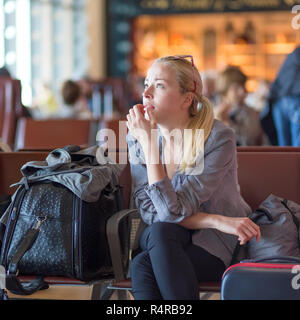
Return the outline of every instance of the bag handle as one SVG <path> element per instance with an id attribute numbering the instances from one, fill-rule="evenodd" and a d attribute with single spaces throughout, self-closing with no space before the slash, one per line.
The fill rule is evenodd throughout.
<path id="1" fill-rule="evenodd" d="M 273 221 L 274 220 L 272 216 L 268 211 L 269 210 L 267 210 L 263 208 L 258 208 L 250 215 L 249 219 L 250 218 L 255 224 L 256 222 L 260 217 L 265 216 L 266 216 L 269 221 Z M 256 216 L 253 215 L 257 214 L 256 215 Z"/>
<path id="2" fill-rule="evenodd" d="M 269 261 L 278 260 L 282 263 L 291 262 L 291 263 L 300 264 L 300 258 L 291 256 L 272 256 L 268 257 L 255 259 L 245 260 L 241 262 L 252 262 L 256 263 Z"/>
<path id="3" fill-rule="evenodd" d="M 28 283 L 21 283 L 17 276 L 18 274 L 18 264 L 26 252 L 32 247 L 36 240 L 39 234 L 41 224 L 47 219 L 44 217 L 37 217 L 38 222 L 36 227 L 31 228 L 26 234 L 20 243 L 8 266 L 8 271 L 6 277 L 6 288 L 11 292 L 18 295 L 30 295 L 40 290 L 49 288 L 49 285 L 44 281 L 43 276 L 40 276 Z"/>

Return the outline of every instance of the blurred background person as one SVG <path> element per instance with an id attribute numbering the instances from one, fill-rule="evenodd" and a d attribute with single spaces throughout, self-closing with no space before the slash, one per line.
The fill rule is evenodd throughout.
<path id="1" fill-rule="evenodd" d="M 89 107 L 87 98 L 86 97 L 86 91 L 82 91 L 82 86 L 78 83 L 74 81 L 70 80 L 66 80 L 62 85 L 62 89 L 61 91 L 62 95 L 63 103 L 59 111 L 59 117 L 64 118 L 77 118 L 86 119 L 93 118 L 93 114 Z M 86 89 L 86 87 L 83 88 Z"/>
<path id="2" fill-rule="evenodd" d="M 264 137 L 259 118 L 259 112 L 246 105 L 245 100 L 247 94 L 245 86 L 247 79 L 246 75 L 241 71 L 239 67 L 229 66 L 218 76 L 216 84 L 217 91 L 220 95 L 220 102 L 216 108 L 214 109 L 216 118 L 234 129 L 236 136 L 238 146 L 251 146 L 264 144 Z"/>
<path id="3" fill-rule="evenodd" d="M 86 108 L 92 112 L 93 110 L 93 104 L 92 100 L 93 94 L 93 88 L 91 80 L 89 77 L 84 77 L 84 78 L 77 81 L 78 86 L 79 84 L 80 90 L 80 94 L 79 99 L 80 103 L 85 107 L 82 108 L 86 109 Z"/>
<path id="4" fill-rule="evenodd" d="M 217 72 L 213 70 L 209 70 L 207 71 L 201 72 L 201 75 L 203 87 L 203 95 L 207 97 L 211 103 L 213 107 L 216 107 L 217 106 L 219 101 L 219 97 L 216 90 L 216 84 Z"/>
<path id="5" fill-rule="evenodd" d="M 251 107 L 260 112 L 262 111 L 265 106 L 267 100 L 270 92 L 270 88 L 271 82 L 266 79 L 262 79 L 258 81 L 258 84 L 256 89 L 253 93 L 249 93 L 246 98 L 245 101 L 247 105 Z"/>
<path id="6" fill-rule="evenodd" d="M 51 118 L 56 116 L 58 111 L 58 104 L 55 97 L 54 93 L 51 89 L 49 85 L 46 83 L 37 82 L 35 85 L 35 89 L 37 93 L 34 99 L 33 99 L 31 111 L 32 116 L 37 119 L 42 119 Z"/>
<path id="7" fill-rule="evenodd" d="M 276 78 L 271 87 L 267 103 L 262 115 L 262 123 L 268 135 L 272 135 L 274 130 L 271 126 L 264 125 L 268 113 L 272 115 L 277 136 L 279 146 L 300 146 L 300 46 L 287 56 Z"/>

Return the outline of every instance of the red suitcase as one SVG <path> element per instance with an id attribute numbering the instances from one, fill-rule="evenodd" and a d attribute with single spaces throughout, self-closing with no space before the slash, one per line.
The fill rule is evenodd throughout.
<path id="1" fill-rule="evenodd" d="M 300 300 L 300 259 L 292 257 L 273 257 L 255 261 L 249 260 L 232 265 L 225 271 L 222 278 L 221 291 L 221 300 Z"/>

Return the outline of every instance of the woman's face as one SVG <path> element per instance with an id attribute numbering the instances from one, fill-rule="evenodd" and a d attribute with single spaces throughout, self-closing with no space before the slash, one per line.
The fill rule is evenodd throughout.
<path id="1" fill-rule="evenodd" d="M 143 105 L 145 106 L 150 105 L 154 107 L 153 113 L 154 113 L 157 123 L 162 124 L 178 124 L 180 119 L 188 114 L 187 109 L 185 106 L 185 96 L 180 91 L 179 83 L 176 78 L 176 72 L 169 66 L 163 63 L 155 62 L 149 69 L 146 76 L 143 97 Z"/>

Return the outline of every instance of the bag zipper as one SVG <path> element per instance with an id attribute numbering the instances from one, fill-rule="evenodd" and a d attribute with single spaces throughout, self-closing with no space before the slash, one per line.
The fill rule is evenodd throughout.
<path id="1" fill-rule="evenodd" d="M 4 263 L 7 268 L 8 263 L 7 258 L 8 253 L 12 239 L 16 224 L 17 223 L 21 205 L 24 197 L 26 193 L 26 189 L 24 188 L 20 188 L 22 189 L 19 189 L 17 194 L 14 200 L 11 211 L 10 210 L 9 218 L 6 229 L 4 237 L 3 242 L 5 245 L 2 252 L 2 263 L 3 265 Z"/>
<path id="2" fill-rule="evenodd" d="M 271 269 L 292 269 L 298 263 L 293 264 L 289 264 L 271 263 L 258 263 L 252 262 L 254 263 L 248 262 L 242 263 L 242 262 L 230 266 L 225 270 L 222 276 L 222 279 L 224 279 L 225 275 L 232 269 L 243 268 L 241 269 L 245 270 L 245 268 L 259 268 L 266 269 L 264 268 Z"/>
<path id="3" fill-rule="evenodd" d="M 72 241 L 73 245 L 73 266 L 74 276 L 78 278 L 82 277 L 81 253 L 81 245 L 80 247 L 81 239 L 81 210 L 82 204 L 80 199 L 74 194 L 73 197 L 73 237 Z"/>
<path id="4" fill-rule="evenodd" d="M 82 242 L 81 235 L 82 225 L 81 221 L 82 213 L 82 200 L 76 196 L 78 205 L 77 203 L 78 219 L 78 228 L 77 226 L 78 234 L 77 241 L 78 255 L 78 259 L 79 273 L 78 277 L 81 278 L 83 277 L 82 264 L 82 248 L 81 244 Z"/>
<path id="5" fill-rule="evenodd" d="M 72 257 L 73 269 L 74 277 L 77 277 L 77 269 L 76 267 L 78 262 L 77 249 L 77 243 L 75 239 L 77 238 L 77 203 L 75 194 L 73 194 L 73 220 L 72 227 L 73 231 L 72 240 Z"/>

